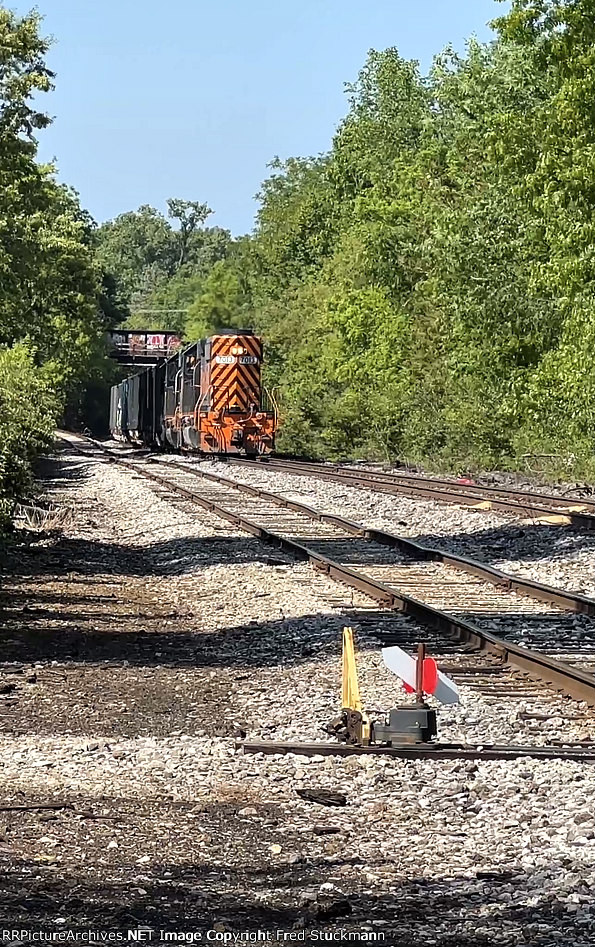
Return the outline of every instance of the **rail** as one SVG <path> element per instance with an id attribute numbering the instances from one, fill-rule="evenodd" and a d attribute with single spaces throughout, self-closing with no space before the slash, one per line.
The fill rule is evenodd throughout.
<path id="1" fill-rule="evenodd" d="M 589 530 L 595 530 L 595 503 L 542 493 L 534 493 L 507 488 L 491 487 L 480 484 L 467 485 L 440 478 L 416 477 L 398 474 L 381 473 L 363 468 L 359 469 L 321 463 L 291 461 L 278 458 L 229 458 L 230 463 L 262 468 L 300 476 L 307 476 L 394 495 L 402 495 L 467 506 L 480 512 L 495 511 L 512 513 L 553 525 L 568 525 Z"/>
<path id="2" fill-rule="evenodd" d="M 250 534 L 286 550 L 298 558 L 311 562 L 314 567 L 335 579 L 370 596 L 386 608 L 402 612 L 459 640 L 495 654 L 503 661 L 521 669 L 530 677 L 545 683 L 575 699 L 595 706 L 595 676 L 589 672 L 536 650 L 512 642 L 486 631 L 464 618 L 428 604 L 357 569 L 338 562 L 305 544 L 262 525 L 155 471 L 153 466 L 162 462 L 153 460 L 149 471 L 146 462 L 125 460 L 95 441 L 87 439 L 117 463 L 206 509 Z M 337 524 L 349 531 L 378 540 L 381 531 L 367 531 L 360 525 L 329 514 L 321 513 L 305 505 L 214 474 L 196 470 L 192 474 L 207 481 L 216 481 L 235 490 L 273 501 L 276 505 L 304 513 L 313 520 Z M 478 563 L 467 561 L 467 566 L 491 573 L 491 582 L 503 580 L 517 582 L 537 597 L 551 595 L 577 602 L 575 610 L 592 615 L 595 601 L 525 580 L 511 577 Z M 403 539 L 384 534 L 392 542 L 401 545 Z M 449 557 L 463 565 L 462 557 Z M 184 464 L 184 473 L 191 469 Z"/>

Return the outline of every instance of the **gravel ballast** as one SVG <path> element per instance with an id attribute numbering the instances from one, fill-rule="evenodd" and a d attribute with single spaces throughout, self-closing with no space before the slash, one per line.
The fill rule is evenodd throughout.
<path id="1" fill-rule="evenodd" d="M 66 514 L 54 534 L 33 532 L 5 558 L 2 587 L 3 633 L 0 762 L 3 807 L 64 804 L 62 809 L 2 811 L 0 842 L 5 875 L 0 889 L 3 928 L 58 930 L 77 927 L 123 930 L 145 924 L 157 929 L 238 934 L 260 930 L 285 943 L 278 931 L 296 933 L 302 942 L 371 941 L 405 945 L 590 944 L 595 936 L 595 915 L 589 891 L 595 879 L 594 766 L 558 761 L 479 762 L 243 755 L 236 750 L 237 738 L 310 741 L 327 739 L 320 729 L 339 709 L 340 631 L 345 623 L 359 627 L 361 689 L 369 706 L 385 709 L 403 700 L 398 683 L 383 666 L 374 624 L 411 637 L 411 620 L 378 612 L 374 603 L 209 515 L 167 495 L 129 471 L 72 450 L 47 465 L 45 481 L 49 500 Z M 474 742 L 543 743 L 553 738 L 575 740 L 590 736 L 593 721 L 587 708 L 543 693 L 510 702 L 462 688 L 461 706 L 440 711 L 441 738 Z M 345 797 L 345 805 L 330 807 L 300 797 L 303 789 L 334 791 Z M 363 520 L 364 492 L 341 487 L 338 493 L 359 495 L 359 515 L 337 506 L 339 497 L 325 493 L 334 511 Z M 391 529 L 379 508 L 365 522 Z M 292 476 L 286 488 L 302 489 Z M 557 716 L 538 720 L 540 710 Z"/>
<path id="2" fill-rule="evenodd" d="M 391 531 L 426 545 L 480 560 L 503 570 L 561 588 L 595 597 L 595 534 L 579 529 L 536 522 L 510 514 L 504 514 L 434 501 L 380 493 L 323 480 L 270 470 L 258 470 L 208 461 L 200 464 L 205 470 L 278 493 L 321 510 L 350 518 L 367 526 Z"/>

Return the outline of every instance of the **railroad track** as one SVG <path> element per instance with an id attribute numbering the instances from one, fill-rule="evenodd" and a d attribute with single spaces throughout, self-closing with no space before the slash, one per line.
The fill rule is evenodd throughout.
<path id="1" fill-rule="evenodd" d="M 488 486 L 480 484 L 465 484 L 443 478 L 436 478 L 384 472 L 328 464 L 291 461 L 278 458 L 262 458 L 254 459 L 229 457 L 227 463 L 327 480 L 351 486 L 394 495 L 401 495 L 463 505 L 479 511 L 495 510 L 501 512 L 514 513 L 523 518 L 552 525 L 567 525 L 595 531 L 595 502 L 564 498 L 553 494 L 535 493 L 509 488 Z"/>
<path id="2" fill-rule="evenodd" d="M 109 459 L 152 481 L 166 498 L 180 498 L 202 507 L 254 536 L 274 544 L 311 563 L 317 569 L 375 600 L 382 610 L 374 610 L 357 618 L 379 641 L 411 648 L 420 637 L 420 624 L 426 628 L 425 641 L 432 652 L 440 655 L 442 669 L 491 698 L 507 697 L 534 700 L 536 712 L 567 716 L 563 701 L 553 709 L 551 690 L 595 706 L 595 600 L 501 572 L 481 563 L 422 546 L 404 538 L 312 509 L 304 504 L 200 469 L 177 459 L 140 458 L 128 459 L 93 442 Z M 395 641 L 394 631 L 382 631 L 389 612 L 399 612 L 406 618 Z"/>

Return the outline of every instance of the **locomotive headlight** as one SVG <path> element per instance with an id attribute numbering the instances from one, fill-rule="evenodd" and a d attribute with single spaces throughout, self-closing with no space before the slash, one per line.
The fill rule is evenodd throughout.
<path id="1" fill-rule="evenodd" d="M 231 348 L 231 353 L 235 356 L 245 354 L 246 350 L 245 348 L 241 346 L 236 345 Z"/>

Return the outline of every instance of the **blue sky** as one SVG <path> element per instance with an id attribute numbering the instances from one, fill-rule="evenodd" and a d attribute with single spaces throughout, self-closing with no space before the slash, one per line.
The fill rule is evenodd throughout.
<path id="1" fill-rule="evenodd" d="M 344 84 L 355 79 L 369 49 L 396 46 L 405 57 L 418 59 L 426 70 L 433 55 L 450 42 L 461 50 L 470 34 L 489 39 L 488 20 L 506 10 L 509 4 L 486 0 L 270 0 L 36 0 L 45 21 L 45 33 L 56 37 L 48 62 L 57 73 L 57 90 L 45 99 L 47 110 L 56 118 L 52 127 L 41 135 L 40 158 L 57 160 L 61 178 L 80 191 L 82 202 L 99 222 L 147 202 L 164 210 L 167 196 L 206 201 L 216 212 L 210 220 L 239 234 L 251 230 L 256 206 L 254 199 L 272 158 L 315 154 L 328 149 L 334 130 L 347 109 Z M 10 7 L 20 13 L 28 12 L 33 3 L 7 0 Z"/>

